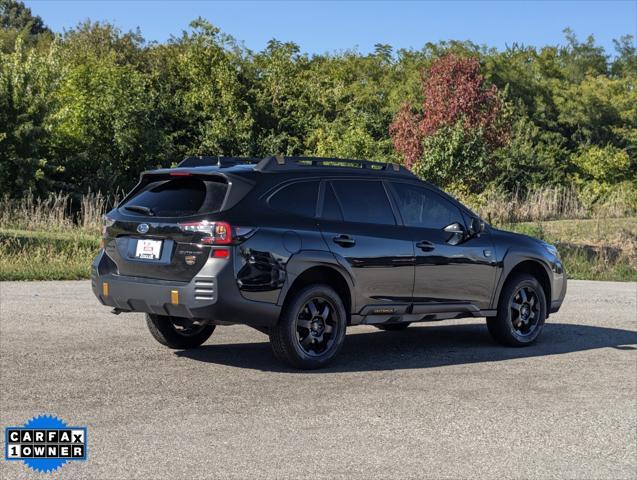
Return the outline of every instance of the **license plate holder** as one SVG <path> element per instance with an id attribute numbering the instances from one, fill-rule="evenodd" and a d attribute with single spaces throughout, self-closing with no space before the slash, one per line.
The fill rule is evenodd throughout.
<path id="1" fill-rule="evenodd" d="M 163 240 L 142 239 L 138 239 L 136 244 L 135 257 L 136 259 L 149 260 L 159 260 L 161 257 L 161 252 L 163 244 Z"/>

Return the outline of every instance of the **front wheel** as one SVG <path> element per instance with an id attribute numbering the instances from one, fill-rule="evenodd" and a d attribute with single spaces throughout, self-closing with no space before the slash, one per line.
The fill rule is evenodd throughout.
<path id="1" fill-rule="evenodd" d="M 528 274 L 520 274 L 508 280 L 503 289 L 501 294 L 496 317 L 487 317 L 487 323 L 488 329 L 493 338 L 501 344 L 509 346 L 527 346 L 534 342 L 542 331 L 547 313 L 547 303 L 544 290 L 536 278 Z"/>
<path id="2" fill-rule="evenodd" d="M 326 285 L 311 285 L 294 294 L 285 307 L 277 324 L 270 329 L 269 333 L 271 345 L 274 353 L 277 358 L 297 368 L 306 369 L 316 369 L 327 365 L 335 356 L 342 346 L 346 330 L 346 312 L 341 299 L 333 289 Z"/>
<path id="3" fill-rule="evenodd" d="M 197 347 L 204 343 L 212 334 L 215 329 L 215 325 L 178 317 L 166 316 L 151 314 L 146 314 L 146 319 L 148 328 L 153 337 L 161 344 L 174 349 L 185 349 Z"/>

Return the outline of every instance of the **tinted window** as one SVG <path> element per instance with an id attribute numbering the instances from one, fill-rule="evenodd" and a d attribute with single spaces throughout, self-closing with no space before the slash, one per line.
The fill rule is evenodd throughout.
<path id="1" fill-rule="evenodd" d="M 149 184 L 133 197 L 123 206 L 127 213 L 138 213 L 133 207 L 141 207 L 149 209 L 155 216 L 175 217 L 193 215 L 199 213 L 208 212 L 212 213 L 220 210 L 227 192 L 227 183 L 204 181 L 193 178 L 184 178 L 158 181 Z"/>
<path id="2" fill-rule="evenodd" d="M 412 185 L 400 183 L 393 183 L 392 185 L 398 205 L 400 211 L 405 225 L 426 228 L 441 229 L 455 222 L 463 224 L 462 216 L 460 210 L 451 203 L 436 193 L 427 189 Z"/>
<path id="3" fill-rule="evenodd" d="M 336 194 L 342 207 L 344 220 L 350 222 L 357 222 L 395 225 L 395 219 L 383 185 L 380 181 L 338 180 L 332 182 Z"/>
<path id="4" fill-rule="evenodd" d="M 272 208 L 297 215 L 307 217 L 314 217 L 316 212 L 316 205 L 318 193 L 318 187 L 319 183 L 315 180 L 310 182 L 298 182 L 287 186 L 277 192 L 270 198 L 269 203 Z"/>
<path id="5" fill-rule="evenodd" d="M 322 217 L 329 220 L 342 221 L 343 217 L 340 207 L 331 185 L 328 182 L 325 186 L 324 201 L 323 208 Z"/>

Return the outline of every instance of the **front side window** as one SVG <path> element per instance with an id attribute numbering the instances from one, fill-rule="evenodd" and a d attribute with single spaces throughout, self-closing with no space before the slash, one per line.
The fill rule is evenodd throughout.
<path id="1" fill-rule="evenodd" d="M 453 223 L 459 223 L 463 225 L 463 218 L 459 209 L 450 202 L 438 194 L 428 189 L 417 186 L 404 183 L 392 183 L 392 189 L 402 217 L 405 225 L 415 227 L 435 229 L 442 229 Z"/>
<path id="2" fill-rule="evenodd" d="M 270 206 L 275 209 L 281 211 L 304 217 L 314 217 L 316 213 L 316 209 L 319 181 L 306 181 L 304 182 L 298 182 L 284 187 L 273 195 L 269 200 Z"/>
<path id="3" fill-rule="evenodd" d="M 342 213 L 345 221 L 350 222 L 390 225 L 396 224 L 392 209 L 384 187 L 381 181 L 349 180 L 336 180 L 331 182 L 340 204 L 342 208 Z"/>

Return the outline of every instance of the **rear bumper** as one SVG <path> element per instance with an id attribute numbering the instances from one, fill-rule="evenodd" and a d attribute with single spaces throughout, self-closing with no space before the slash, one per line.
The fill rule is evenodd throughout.
<path id="1" fill-rule="evenodd" d="M 196 276 L 189 283 L 119 275 L 109 267 L 110 261 L 102 250 L 92 264 L 91 273 L 92 290 L 102 304 L 125 311 L 140 312 L 189 318 L 205 319 L 218 322 L 244 324 L 254 326 L 269 326 L 277 322 L 280 312 L 280 305 L 248 300 L 241 296 L 234 280 L 234 274 L 231 262 L 210 259 Z"/>

